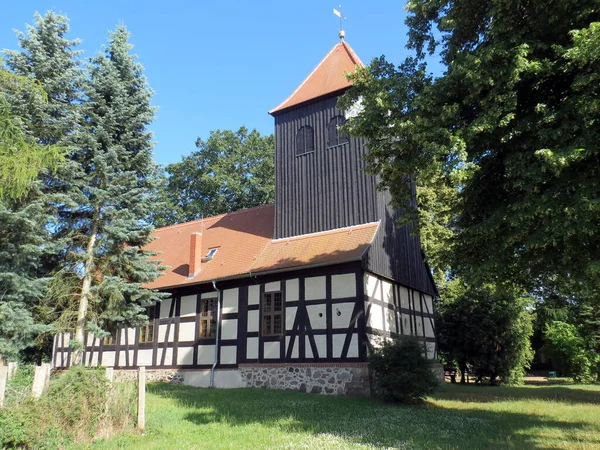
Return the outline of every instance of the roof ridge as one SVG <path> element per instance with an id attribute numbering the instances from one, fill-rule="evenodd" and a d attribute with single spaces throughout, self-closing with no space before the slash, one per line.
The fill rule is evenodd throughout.
<path id="1" fill-rule="evenodd" d="M 230 212 L 217 215 L 180 223 L 163 227 L 156 228 L 153 232 L 154 233 L 161 231 L 189 225 L 197 222 L 200 223 L 204 221 L 217 219 L 222 218 L 228 216 L 236 215 L 250 212 L 254 210 L 261 209 L 274 206 L 273 204 L 267 204 L 258 206 Z"/>
<path id="2" fill-rule="evenodd" d="M 379 226 L 381 220 L 376 220 L 378 221 L 364 223 L 360 224 L 337 228 L 329 230 L 321 231 L 288 237 L 284 238 L 280 238 L 271 240 L 271 243 L 276 243 L 288 241 L 293 240 L 298 240 L 313 237 L 317 235 L 330 234 L 334 234 L 339 233 L 353 229 L 360 229 L 375 225 Z"/>

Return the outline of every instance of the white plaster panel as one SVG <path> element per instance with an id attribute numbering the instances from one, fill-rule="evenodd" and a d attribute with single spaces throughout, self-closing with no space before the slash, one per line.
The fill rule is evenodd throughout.
<path id="1" fill-rule="evenodd" d="M 236 364 L 237 346 L 222 346 L 220 349 L 220 364 Z"/>
<path id="2" fill-rule="evenodd" d="M 319 276 L 317 277 L 309 277 L 305 278 L 305 300 L 324 300 L 326 297 L 326 276 Z"/>
<path id="3" fill-rule="evenodd" d="M 365 274 L 365 292 L 367 296 L 380 301 L 382 300 L 381 293 L 380 284 L 380 280 L 376 277 L 370 274 Z"/>
<path id="4" fill-rule="evenodd" d="M 315 342 L 317 349 L 319 359 L 320 358 L 327 358 L 326 347 L 326 336 L 322 335 L 314 335 Z M 313 354 L 311 345 L 310 344 L 309 336 L 305 336 L 305 353 L 306 358 L 315 358 L 318 356 Z"/>
<path id="5" fill-rule="evenodd" d="M 228 319 L 226 320 L 222 320 L 221 337 L 223 339 L 237 339 L 237 327 L 238 319 Z"/>
<path id="6" fill-rule="evenodd" d="M 102 353 L 102 366 L 109 367 L 111 367 L 115 365 L 115 351 L 106 351 Z"/>
<path id="7" fill-rule="evenodd" d="M 172 365 L 173 363 L 173 348 L 168 348 L 166 349 L 159 347 L 157 353 L 157 365 Z M 165 357 L 164 362 L 163 362 L 162 358 L 164 353 Z"/>
<path id="8" fill-rule="evenodd" d="M 400 291 L 400 304 L 402 308 L 410 308 L 408 299 L 409 293 L 407 288 L 402 286 L 401 285 L 399 289 Z"/>
<path id="9" fill-rule="evenodd" d="M 279 341 L 275 342 L 264 342 L 264 358 L 267 359 L 279 359 L 280 357 L 280 349 L 281 345 Z"/>
<path id="10" fill-rule="evenodd" d="M 55 367 L 63 367 L 62 359 L 62 352 L 56 352 L 55 363 Z"/>
<path id="11" fill-rule="evenodd" d="M 218 291 L 209 291 L 211 292 L 202 293 L 201 296 L 202 299 L 213 298 L 218 298 Z"/>
<path id="12" fill-rule="evenodd" d="M 61 342 L 63 347 L 68 347 L 70 342 L 70 333 L 63 333 L 62 336 Z"/>
<path id="13" fill-rule="evenodd" d="M 311 328 L 314 330 L 326 329 L 326 306 L 324 303 L 319 305 L 310 305 L 306 306 L 310 322 Z"/>
<path id="14" fill-rule="evenodd" d="M 180 313 L 180 317 L 190 317 L 196 315 L 196 311 L 197 295 L 190 295 L 181 297 Z"/>
<path id="15" fill-rule="evenodd" d="M 335 299 L 341 298 L 356 297 L 356 277 L 354 273 L 350 273 L 348 274 L 332 275 L 331 279 L 332 285 L 332 298 Z"/>
<path id="16" fill-rule="evenodd" d="M 355 304 L 347 302 L 349 303 L 332 304 L 332 326 L 334 329 L 338 328 L 349 328 L 351 319 Z"/>
<path id="17" fill-rule="evenodd" d="M 168 326 L 167 324 L 162 324 L 164 325 L 159 325 L 158 336 L 158 342 L 164 342 L 168 339 L 166 335 Z M 175 324 L 171 324 L 170 327 L 169 332 L 168 341 L 171 342 L 174 340 L 174 336 Z"/>
<path id="18" fill-rule="evenodd" d="M 247 339 L 247 356 L 246 354 L 247 359 L 258 359 L 258 353 L 259 338 L 255 337 L 252 337 Z"/>
<path id="19" fill-rule="evenodd" d="M 214 364 L 215 347 L 214 345 L 200 345 L 198 348 L 197 364 Z"/>
<path id="20" fill-rule="evenodd" d="M 298 339 L 296 338 L 293 345 L 291 354 L 291 358 L 297 359 L 299 356 L 299 351 L 298 353 L 299 346 Z M 292 337 L 288 336 L 286 338 L 286 356 L 289 349 L 291 338 Z"/>
<path id="21" fill-rule="evenodd" d="M 422 318 L 419 316 L 418 318 L 417 316 L 416 323 L 417 327 L 416 328 L 417 332 L 417 336 L 424 336 L 424 331 Z"/>
<path id="22" fill-rule="evenodd" d="M 402 328 L 402 334 L 405 335 L 410 335 L 412 334 L 411 327 L 411 319 L 410 315 L 403 313 L 401 314 Z"/>
<path id="23" fill-rule="evenodd" d="M 264 291 L 267 292 L 280 291 L 281 289 L 281 282 L 278 281 L 274 282 L 266 283 L 264 286 Z"/>
<path id="24" fill-rule="evenodd" d="M 160 304 L 160 318 L 165 318 L 169 317 L 170 307 L 171 309 L 172 298 L 167 298 L 169 299 L 163 299 L 161 303 Z"/>
<path id="25" fill-rule="evenodd" d="M 386 330 L 395 333 L 397 332 L 396 323 L 396 311 L 389 309 L 387 309 L 386 318 Z"/>
<path id="26" fill-rule="evenodd" d="M 435 343 L 428 342 L 427 344 L 426 342 L 426 349 L 427 358 L 430 359 L 434 359 L 436 355 L 435 354 Z"/>
<path id="27" fill-rule="evenodd" d="M 430 314 L 433 314 L 433 297 L 429 295 L 425 295 L 424 298 L 424 309 L 423 307 L 424 312 L 426 312 Z"/>
<path id="28" fill-rule="evenodd" d="M 381 280 L 381 286 L 383 294 L 383 301 L 387 303 L 393 304 L 394 303 L 393 294 L 393 285 L 389 282 L 385 280 Z"/>
<path id="29" fill-rule="evenodd" d="M 232 289 L 227 289 L 223 291 L 222 296 L 222 313 L 226 314 L 229 313 L 238 313 L 238 308 L 239 288 L 234 288 Z"/>
<path id="30" fill-rule="evenodd" d="M 299 279 L 294 279 L 288 280 L 284 283 L 286 283 L 286 301 L 298 301 L 299 299 Z"/>
<path id="31" fill-rule="evenodd" d="M 433 328 L 432 319 L 426 317 L 424 320 L 425 322 L 425 336 L 428 337 L 435 337 L 434 329 Z"/>
<path id="32" fill-rule="evenodd" d="M 249 312 L 248 310 L 247 325 L 247 331 L 250 332 L 255 332 L 259 331 L 259 320 L 260 312 L 257 310 L 250 310 Z"/>
<path id="33" fill-rule="evenodd" d="M 86 340 L 87 346 L 89 346 L 93 345 L 94 337 L 95 336 L 91 333 L 89 331 L 86 335 Z"/>
<path id="34" fill-rule="evenodd" d="M 333 358 L 341 358 L 343 347 L 345 342 L 346 336 L 345 334 L 332 335 Z M 358 357 L 358 337 L 356 333 L 353 333 L 351 339 L 348 351 L 347 357 Z"/>
<path id="35" fill-rule="evenodd" d="M 420 294 L 418 291 L 413 291 L 414 297 L 414 303 L 415 311 L 419 312 L 421 311 L 421 307 Z"/>
<path id="36" fill-rule="evenodd" d="M 124 346 L 127 342 L 127 345 L 134 345 L 135 341 L 135 328 L 129 328 L 125 329 L 121 329 L 119 334 L 120 336 L 120 344 Z M 126 337 L 127 335 L 127 339 L 126 341 Z"/>
<path id="37" fill-rule="evenodd" d="M 376 304 L 370 304 L 370 313 L 368 319 L 367 326 L 377 330 L 384 330 L 383 319 L 383 311 L 381 306 Z"/>
<path id="38" fill-rule="evenodd" d="M 129 350 L 125 351 L 121 350 L 119 353 L 119 366 L 123 367 L 132 366 L 133 366 L 133 364 L 134 350 Z M 128 356 L 128 360 L 126 359 Z"/>
<path id="39" fill-rule="evenodd" d="M 191 341 L 195 340 L 195 322 L 184 322 L 179 324 L 179 336 L 178 341 L 180 342 L 187 341 Z"/>
<path id="40" fill-rule="evenodd" d="M 257 285 L 250 285 L 248 289 L 248 304 L 251 305 L 258 305 L 260 302 L 260 287 Z"/>
<path id="41" fill-rule="evenodd" d="M 292 330 L 293 328 L 294 323 L 297 311 L 297 307 L 287 307 L 286 310 L 285 314 L 286 324 L 286 330 Z"/>
<path id="42" fill-rule="evenodd" d="M 178 348 L 177 357 L 177 365 L 192 365 L 193 363 L 193 347 L 180 347 Z"/>
<path id="43" fill-rule="evenodd" d="M 91 353 L 91 360 L 89 363 L 90 366 L 94 367 L 98 366 L 99 355 L 99 351 L 97 349 L 92 352 Z"/>
<path id="44" fill-rule="evenodd" d="M 152 360 L 153 350 L 151 349 L 140 349 L 139 351 L 138 349 L 137 361 L 137 365 L 140 366 L 151 366 L 152 364 Z"/>

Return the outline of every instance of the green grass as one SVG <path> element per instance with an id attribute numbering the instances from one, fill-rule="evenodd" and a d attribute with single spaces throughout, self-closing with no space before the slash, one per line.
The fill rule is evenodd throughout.
<path id="1" fill-rule="evenodd" d="M 147 432 L 145 436 L 122 435 L 107 441 L 95 442 L 94 449 L 106 449 L 277 449 L 380 449 L 389 448 L 412 449 L 596 449 L 600 448 L 600 386 L 549 386 L 493 387 L 446 385 L 422 406 L 407 406 L 384 404 L 369 398 L 330 397 L 292 392 L 250 389 L 216 390 L 161 384 L 150 384 L 147 397 Z"/>

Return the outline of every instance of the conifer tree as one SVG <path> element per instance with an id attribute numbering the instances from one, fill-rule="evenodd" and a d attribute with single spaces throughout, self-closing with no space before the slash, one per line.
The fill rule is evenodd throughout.
<path id="1" fill-rule="evenodd" d="M 151 133 L 146 129 L 153 119 L 154 109 L 150 104 L 152 92 L 143 73 L 143 68 L 130 53 L 132 46 L 128 41 L 129 34 L 124 27 L 118 27 L 110 36 L 108 45 L 104 52 L 91 60 L 89 67 L 89 80 L 84 84 L 85 100 L 82 106 L 82 121 L 73 136 L 75 148 L 69 167 L 62 173 L 63 193 L 57 204 L 62 218 L 57 235 L 68 243 L 63 270 L 78 282 L 77 309 L 75 328 L 75 346 L 82 344 L 86 330 L 97 333 L 122 325 L 138 325 L 146 321 L 145 308 L 163 297 L 156 291 L 140 288 L 144 283 L 154 280 L 160 273 L 159 263 L 148 260 L 152 253 L 142 249 L 150 240 L 152 226 L 145 220 L 154 207 L 153 195 L 157 186 L 156 167 L 152 160 Z M 81 362 L 81 352 L 76 348 L 75 365 Z"/>

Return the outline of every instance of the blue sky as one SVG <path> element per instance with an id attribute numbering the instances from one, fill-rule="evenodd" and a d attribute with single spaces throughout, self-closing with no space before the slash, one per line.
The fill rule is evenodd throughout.
<path id="1" fill-rule="evenodd" d="M 50 9 L 66 14 L 70 19 L 71 37 L 83 39 L 81 47 L 88 58 L 99 51 L 105 42 L 109 31 L 119 24 L 124 24 L 132 34 L 131 41 L 155 93 L 153 104 L 159 107 L 152 129 L 156 144 L 154 152 L 156 161 L 162 164 L 176 162 L 194 150 L 196 137 L 207 137 L 212 129 L 236 129 L 242 125 L 265 134 L 273 133 L 273 119 L 266 112 L 285 99 L 311 71 L 338 40 L 339 21 L 332 11 L 339 3 L 320 0 L 288 1 L 155 1 L 105 0 L 101 1 L 23 0 L 4 5 L 0 20 L 0 48 L 17 49 L 17 42 L 13 30 L 24 30 L 26 23 L 33 24 L 34 11 L 43 13 Z M 404 2 L 385 0 L 374 2 L 354 0 L 342 3 L 348 42 L 365 63 L 384 53 L 389 60 L 398 63 L 405 55 L 406 32 Z"/>

